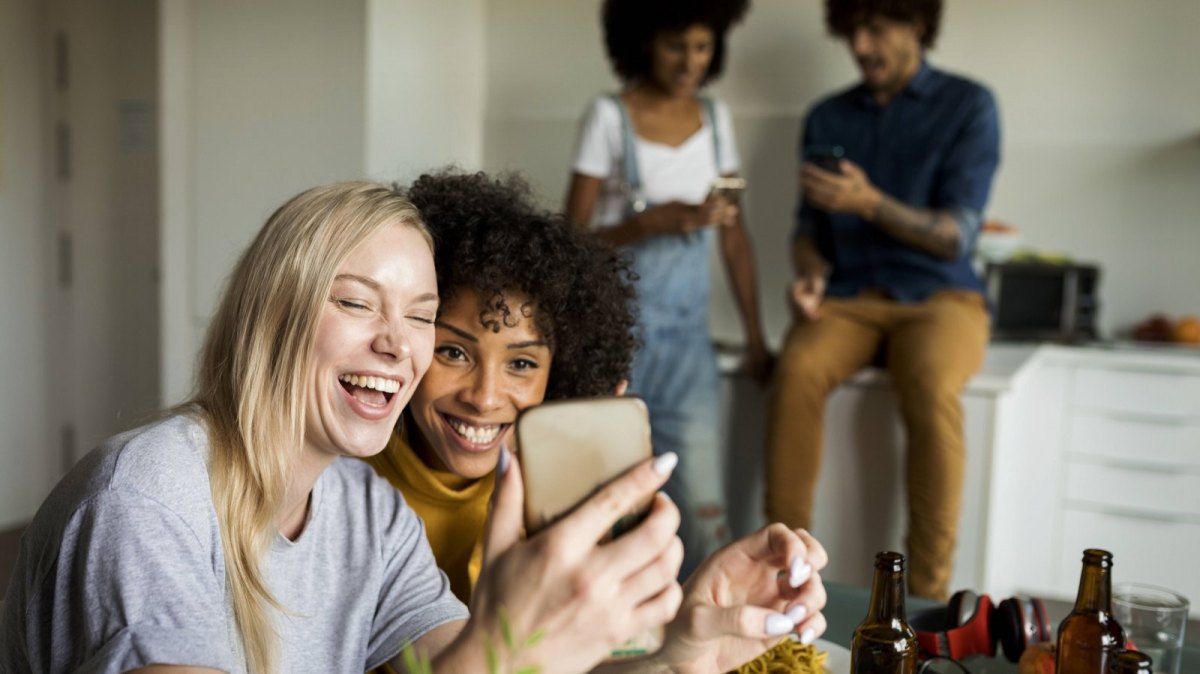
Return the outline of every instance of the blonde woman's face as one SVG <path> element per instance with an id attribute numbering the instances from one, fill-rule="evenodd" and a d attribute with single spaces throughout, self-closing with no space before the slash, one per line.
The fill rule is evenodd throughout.
<path id="1" fill-rule="evenodd" d="M 308 394 L 305 443 L 307 451 L 325 455 L 369 456 L 383 450 L 400 414 L 431 362 L 438 300 L 433 258 L 428 244 L 416 228 L 398 222 L 380 229 L 362 244 L 340 265 L 318 323 Z"/>
<path id="2" fill-rule="evenodd" d="M 535 327 L 532 316 L 522 316 L 520 308 L 528 304 L 528 297 L 516 292 L 505 293 L 504 301 L 513 312 L 510 323 L 495 331 L 481 322 L 481 315 L 496 311 L 483 303 L 474 290 L 462 290 L 442 313 L 437 324 L 435 354 L 432 366 L 413 398 L 410 412 L 420 437 L 410 439 L 426 465 L 472 479 L 483 477 L 496 467 L 502 442 L 512 447 L 512 426 L 521 409 L 540 403 L 545 396 L 552 360 L 550 348 Z"/>

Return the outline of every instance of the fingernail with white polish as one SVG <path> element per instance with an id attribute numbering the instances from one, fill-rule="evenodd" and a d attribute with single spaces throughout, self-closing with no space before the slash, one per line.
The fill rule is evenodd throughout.
<path id="1" fill-rule="evenodd" d="M 511 462 L 508 449 L 505 445 L 502 445 L 500 449 L 500 455 L 497 470 L 498 474 L 502 476 L 506 474 Z"/>
<path id="2" fill-rule="evenodd" d="M 816 637 L 815 631 L 811 628 L 807 628 L 801 633 L 800 638 L 800 642 L 804 645 L 811 645 L 815 641 Z"/>
<path id="3" fill-rule="evenodd" d="M 808 610 L 806 606 L 802 604 L 800 604 L 788 610 L 785 615 L 789 619 L 798 624 L 807 616 Z"/>
<path id="4" fill-rule="evenodd" d="M 669 452 L 656 458 L 653 463 L 653 469 L 660 475 L 664 476 L 669 475 L 678 463 L 678 455 L 674 452 Z"/>
<path id="5" fill-rule="evenodd" d="M 808 580 L 811 575 L 812 569 L 811 565 L 799 558 L 792 562 L 789 580 L 789 585 L 794 588 L 798 587 Z"/>
<path id="6" fill-rule="evenodd" d="M 777 636 L 789 633 L 795 628 L 795 623 L 783 614 L 774 613 L 769 615 L 766 620 L 766 634 L 770 636 Z"/>

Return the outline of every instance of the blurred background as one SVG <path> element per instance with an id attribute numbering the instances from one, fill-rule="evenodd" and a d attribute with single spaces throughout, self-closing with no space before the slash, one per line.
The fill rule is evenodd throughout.
<path id="1" fill-rule="evenodd" d="M 425 170 L 452 162 L 468 169 L 523 171 L 548 207 L 561 208 L 577 121 L 590 97 L 618 87 L 605 62 L 595 0 L 0 0 L 0 532 L 23 525 L 68 466 L 100 440 L 185 397 L 190 385 L 193 356 L 233 258 L 282 200 L 316 183 L 361 177 L 406 181 Z M 1026 243 L 1103 266 L 1100 325 L 1105 336 L 1120 335 L 1151 312 L 1197 313 L 1200 237 L 1200 2 L 1193 0 L 948 0 L 942 33 L 930 62 L 988 84 L 1001 104 L 1003 158 L 987 215 L 1018 226 Z M 795 192 L 798 121 L 815 98 L 853 83 L 858 75 L 844 47 L 825 35 L 819 0 L 759 0 L 731 37 L 728 70 L 712 91 L 731 106 L 748 186 L 746 209 L 754 238 L 768 337 L 776 347 L 788 322 L 782 291 L 790 277 L 787 249 Z M 741 339 L 733 302 L 717 283 L 712 330 L 723 341 Z"/>

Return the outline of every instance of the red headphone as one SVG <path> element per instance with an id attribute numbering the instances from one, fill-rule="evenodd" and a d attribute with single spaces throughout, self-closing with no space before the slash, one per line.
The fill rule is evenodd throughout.
<path id="1" fill-rule="evenodd" d="M 941 656 L 959 660 L 974 655 L 995 656 L 998 641 L 1007 660 L 1017 663 L 1026 647 L 1034 643 L 1051 640 L 1051 631 L 1044 603 L 1040 599 L 1017 596 L 1004 600 L 994 607 L 988 594 L 978 595 L 968 590 L 962 590 L 953 595 L 946 607 L 916 612 L 909 620 L 909 624 L 917 633 L 917 638 L 923 657 Z"/>

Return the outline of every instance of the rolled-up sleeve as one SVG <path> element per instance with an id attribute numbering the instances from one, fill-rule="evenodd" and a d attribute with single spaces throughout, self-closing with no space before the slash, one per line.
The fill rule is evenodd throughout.
<path id="1" fill-rule="evenodd" d="M 83 504 L 66 523 L 55 562 L 31 594 L 26 609 L 25 652 L 33 671 L 121 672 L 154 664 L 192 665 L 235 672 L 237 666 L 230 648 L 231 627 L 227 618 L 223 577 L 213 569 L 212 553 L 182 518 L 153 499 L 134 494 L 107 492 Z"/>
<path id="2" fill-rule="evenodd" d="M 1000 160 L 1000 133 L 998 109 L 992 94 L 986 88 L 979 88 L 971 100 L 969 112 L 938 172 L 938 181 L 933 206 L 948 211 L 960 229 L 960 253 L 966 254 L 973 248 L 981 226 L 983 210 L 988 198 L 992 182 Z"/>

